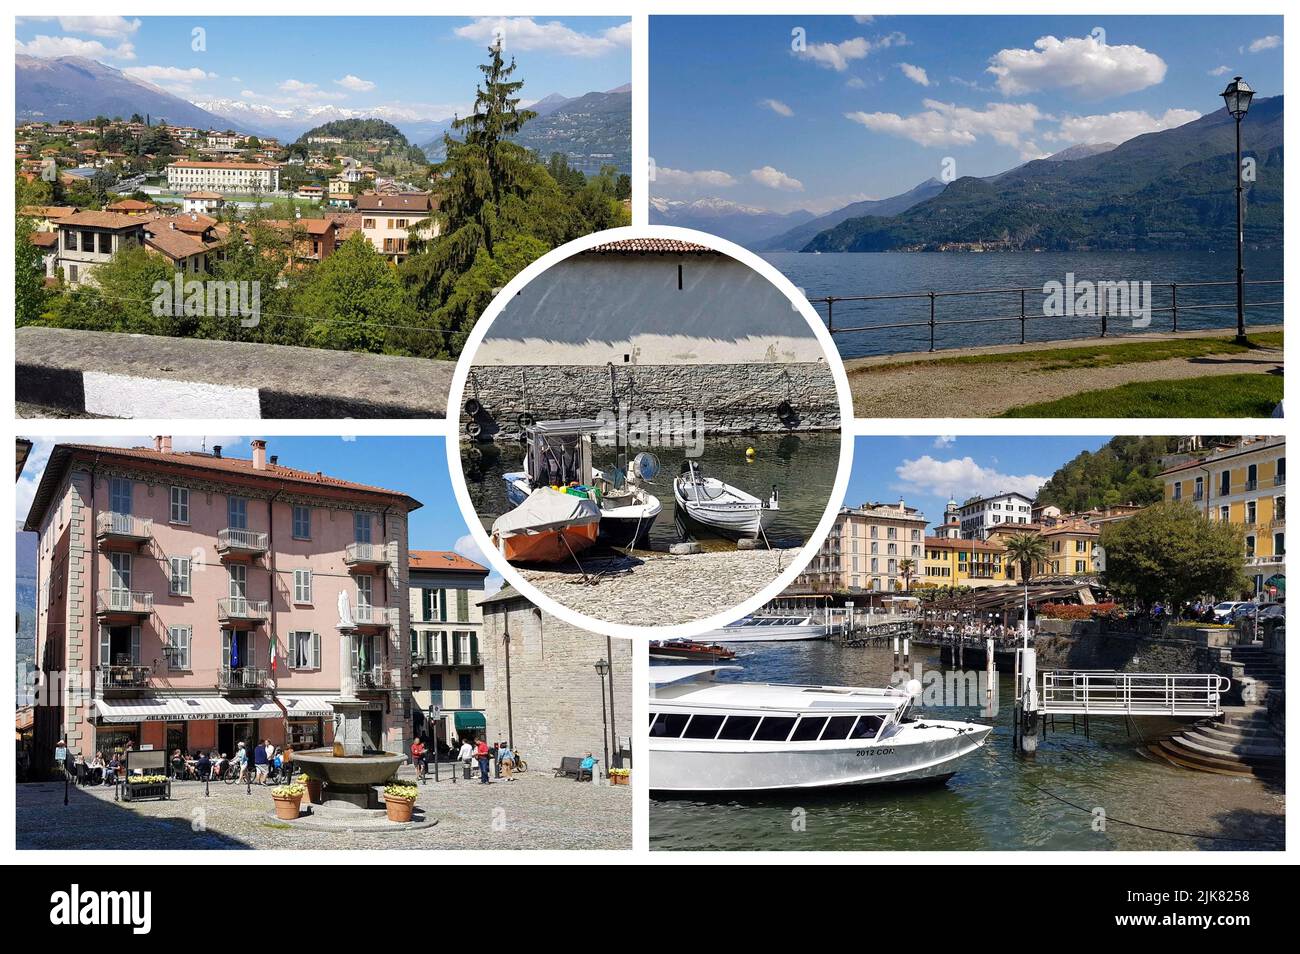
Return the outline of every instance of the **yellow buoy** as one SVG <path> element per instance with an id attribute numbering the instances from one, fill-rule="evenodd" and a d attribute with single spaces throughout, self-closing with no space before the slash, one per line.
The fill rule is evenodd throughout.
<path id="1" fill-rule="evenodd" d="M 748 447 L 745 453 L 746 459 L 751 461 L 756 458 L 756 450 L 752 447 Z"/>

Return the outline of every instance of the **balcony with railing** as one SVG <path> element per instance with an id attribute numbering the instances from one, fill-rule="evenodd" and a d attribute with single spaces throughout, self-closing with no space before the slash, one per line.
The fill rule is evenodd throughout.
<path id="1" fill-rule="evenodd" d="M 97 669 L 98 685 L 101 693 L 127 693 L 138 692 L 148 688 L 152 671 L 150 666 L 133 665 L 100 665 Z"/>
<path id="2" fill-rule="evenodd" d="M 149 592 L 120 589 L 100 590 L 96 596 L 96 613 L 102 617 L 112 616 L 145 617 L 151 615 L 153 608 L 153 593 Z"/>
<path id="3" fill-rule="evenodd" d="M 152 519 L 138 517 L 133 515 L 113 512 L 101 512 L 96 517 L 96 538 L 101 546 L 113 547 L 137 548 L 149 541 L 152 536 Z"/>
<path id="4" fill-rule="evenodd" d="M 269 685 L 269 672 L 266 668 L 248 667 L 222 667 L 218 672 L 218 680 L 217 687 L 221 692 L 230 693 L 239 693 L 256 692 L 266 689 Z"/>
<path id="5" fill-rule="evenodd" d="M 267 601 L 252 600 L 242 597 L 228 597 L 218 600 L 218 618 L 220 623 L 235 628 L 251 628 L 265 623 L 269 616 L 269 605 Z"/>
<path id="6" fill-rule="evenodd" d="M 352 673 L 354 684 L 358 693 L 376 693 L 385 692 L 395 687 L 395 683 L 392 672 L 381 667 L 375 666 L 373 667 L 354 667 Z"/>
<path id="7" fill-rule="evenodd" d="M 224 559 L 255 559 L 263 556 L 267 553 L 269 546 L 267 532 L 242 528 L 225 528 L 218 531 L 217 538 L 217 553 Z"/>
<path id="8" fill-rule="evenodd" d="M 397 607 L 383 607 L 365 603 L 360 603 L 354 607 L 353 616 L 356 627 L 360 630 L 379 630 L 391 628 L 400 624 L 400 615 Z"/>
<path id="9" fill-rule="evenodd" d="M 388 567 L 391 562 L 388 547 L 384 544 L 354 542 L 346 546 L 344 552 L 344 564 L 353 569 Z"/>

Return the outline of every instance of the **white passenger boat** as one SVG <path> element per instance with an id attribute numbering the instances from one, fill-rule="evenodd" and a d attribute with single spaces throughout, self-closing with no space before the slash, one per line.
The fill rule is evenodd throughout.
<path id="1" fill-rule="evenodd" d="M 752 615 L 741 619 L 717 629 L 703 633 L 693 639 L 698 642 L 736 643 L 741 642 L 775 642 L 817 640 L 826 639 L 833 634 L 834 628 L 829 622 L 819 621 L 811 616 Z"/>
<path id="2" fill-rule="evenodd" d="M 662 503 L 644 487 L 658 472 L 658 463 L 653 454 L 638 454 L 626 471 L 616 466 L 608 474 L 592 466 L 592 439 L 595 434 L 608 430 L 609 426 L 595 419 L 571 419 L 534 423 L 524 431 L 527 444 L 522 470 L 504 473 L 507 499 L 516 506 L 541 487 L 563 488 L 573 486 L 592 498 L 600 510 L 599 543 L 621 548 L 640 548 L 645 546 L 652 527 L 662 511 Z M 620 457 L 623 448 L 620 442 L 616 447 L 616 458 Z"/>
<path id="3" fill-rule="evenodd" d="M 779 510 L 779 498 L 775 487 L 767 502 L 716 478 L 705 476 L 696 462 L 688 460 L 683 464 L 682 471 L 673 483 L 678 516 L 686 530 L 702 531 L 734 539 L 758 537 L 769 521 L 773 512 Z"/>
<path id="4" fill-rule="evenodd" d="M 786 685 L 716 681 L 715 673 L 742 667 L 720 665 L 666 666 L 651 666 L 649 749 L 650 789 L 665 792 L 743 792 L 945 780 L 957 771 L 960 761 L 983 746 L 992 728 L 977 723 L 919 718 L 912 712 L 912 694 L 909 690 Z"/>

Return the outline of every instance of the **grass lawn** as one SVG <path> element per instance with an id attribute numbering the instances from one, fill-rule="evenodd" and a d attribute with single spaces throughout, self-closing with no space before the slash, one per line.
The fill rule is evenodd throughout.
<path id="1" fill-rule="evenodd" d="M 1113 388 L 1086 392 L 1053 401 L 1018 406 L 1004 413 L 1003 417 L 1039 418 L 1094 417 L 1157 417 L 1180 418 L 1205 417 L 1255 418 L 1271 416 L 1274 408 L 1283 398 L 1283 376 L 1268 374 L 1236 374 L 1164 381 L 1139 382 Z"/>
<path id="2" fill-rule="evenodd" d="M 1283 332 L 1277 331 L 1250 334 L 1251 346 L 1237 345 L 1233 336 L 1128 342 L 1072 348 L 1042 349 L 992 354 L 966 355 L 887 364 L 859 370 L 864 372 L 919 365 L 927 366 L 998 365 L 1033 363 L 1041 365 L 1036 370 L 1050 371 L 1083 368 L 1099 368 L 1172 359 L 1247 353 L 1255 347 L 1282 348 Z"/>

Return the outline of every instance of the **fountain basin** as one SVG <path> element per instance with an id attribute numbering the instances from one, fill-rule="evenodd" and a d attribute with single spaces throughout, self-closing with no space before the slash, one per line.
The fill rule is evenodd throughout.
<path id="1" fill-rule="evenodd" d="M 394 777 L 398 767 L 406 761 L 405 755 L 386 752 L 372 752 L 351 756 L 335 756 L 332 749 L 322 748 L 294 753 L 294 767 L 322 784 L 322 803 L 331 807 L 343 808 L 370 809 L 380 807 L 374 787 L 387 782 Z"/>

